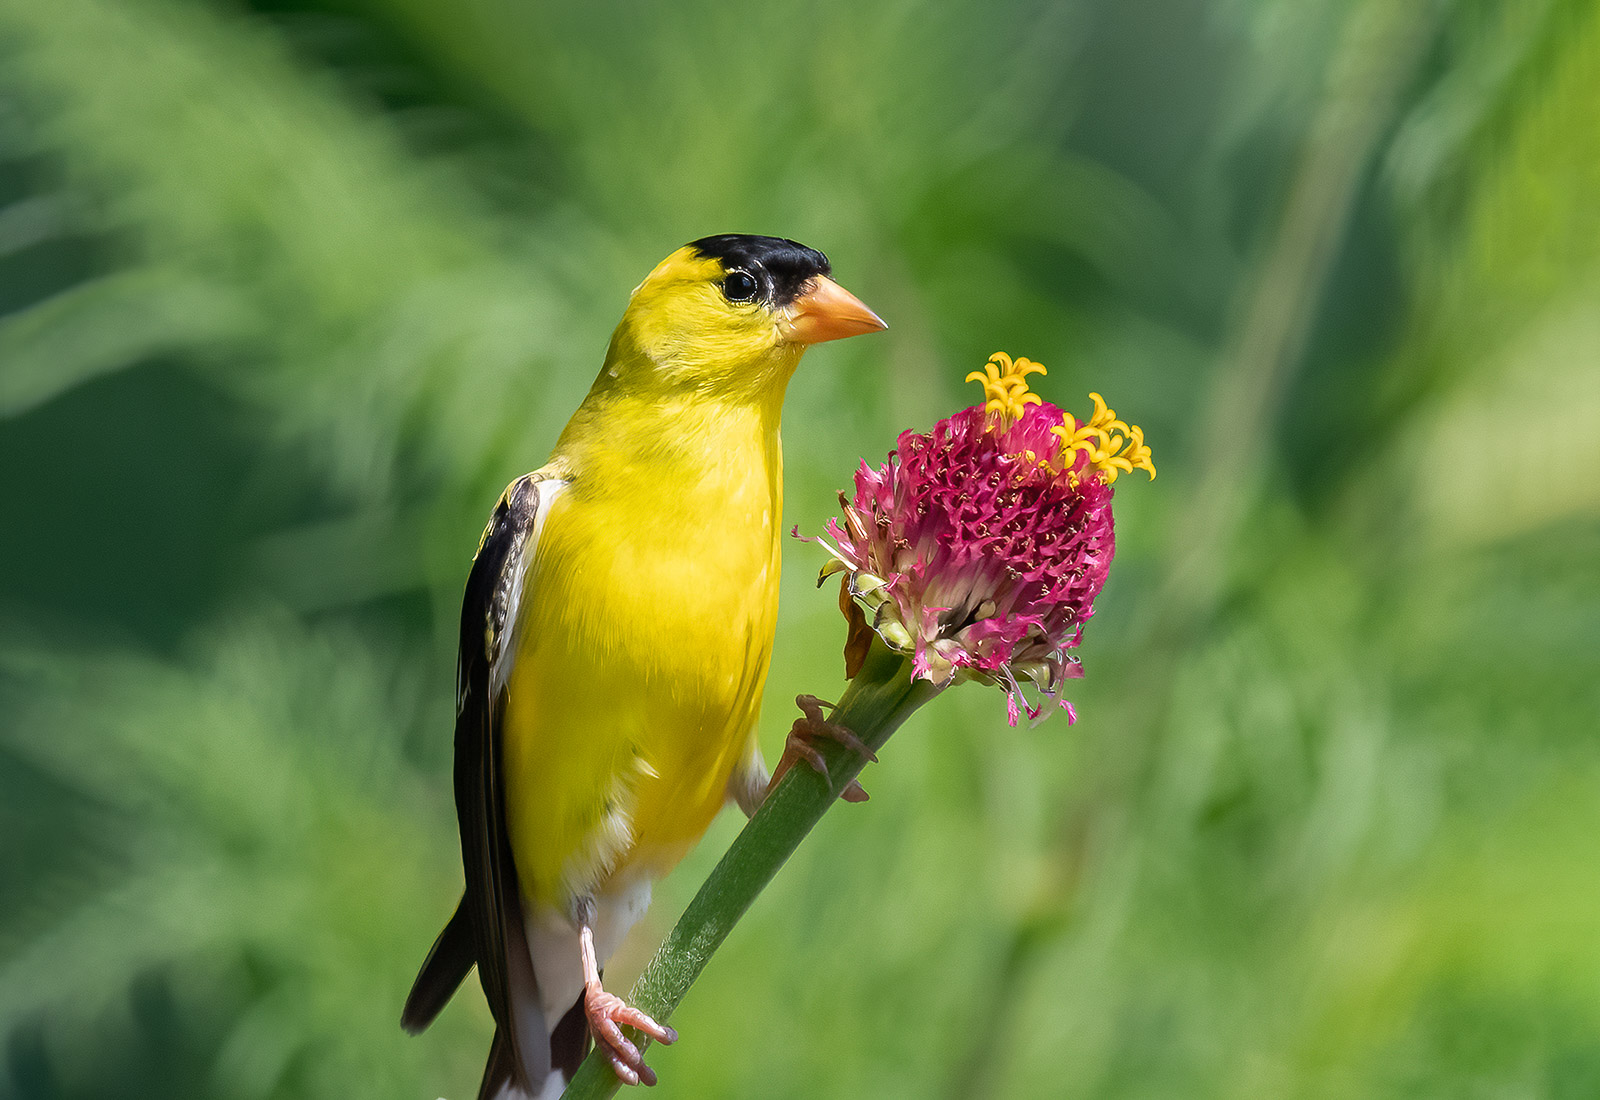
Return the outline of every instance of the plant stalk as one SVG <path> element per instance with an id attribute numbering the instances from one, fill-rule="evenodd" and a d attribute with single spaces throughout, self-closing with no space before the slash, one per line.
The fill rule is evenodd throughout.
<path id="1" fill-rule="evenodd" d="M 825 776 L 803 762 L 788 769 L 711 873 L 633 987 L 628 1001 L 659 1021 L 667 1020 L 738 920 L 866 762 L 863 756 L 829 740 L 818 744 L 828 769 Z M 885 647 L 874 635 L 867 659 L 829 719 L 850 729 L 875 752 L 912 712 L 939 692 L 930 682 L 911 679 L 909 661 Z M 621 1084 L 602 1055 L 592 1050 L 562 1096 L 567 1100 L 597 1100 L 613 1095 Z M 643 1046 L 643 1038 L 630 1029 L 629 1037 Z"/>

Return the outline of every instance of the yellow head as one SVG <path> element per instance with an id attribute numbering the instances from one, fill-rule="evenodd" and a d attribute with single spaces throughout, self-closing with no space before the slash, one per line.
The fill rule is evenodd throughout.
<path id="1" fill-rule="evenodd" d="M 825 254 L 787 239 L 729 233 L 697 240 L 670 255 L 633 291 L 627 311 L 617 329 L 597 388 L 617 383 L 648 391 L 708 391 L 727 397 L 780 395 L 805 348 L 810 344 L 883 329 L 887 326 L 866 306 L 829 278 L 831 269 Z"/>

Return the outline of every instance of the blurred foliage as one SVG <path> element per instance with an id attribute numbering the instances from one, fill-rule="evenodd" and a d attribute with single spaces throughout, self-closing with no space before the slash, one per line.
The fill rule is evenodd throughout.
<path id="1" fill-rule="evenodd" d="M 1151 0 L 859 5 L 543 5 L 514 0 L 0 0 L 0 751 L 0 1097 L 471 1096 L 490 1024 L 470 989 L 422 1040 L 399 1033 L 399 1000 L 460 883 L 447 775 L 455 604 L 483 516 L 506 480 L 538 463 L 588 384 L 631 285 L 682 240 L 729 229 L 786 234 L 828 250 L 843 281 L 892 321 L 889 335 L 813 351 L 789 394 L 789 521 L 814 532 L 858 459 L 972 400 L 957 380 L 999 346 L 1049 363 L 1043 393 L 1075 408 L 1096 388 L 1147 429 L 1163 476 L 1120 495 L 1121 556 L 1086 642 L 1078 725 L 1008 731 L 998 697 L 968 687 L 927 707 L 864 778 L 874 801 L 832 813 L 729 942 L 676 1019 L 685 1041 L 654 1056 L 668 1096 L 1575 1097 L 1600 1093 L 1600 886 L 1591 852 L 1600 821 L 1600 110 L 1600 11 L 1586 0 Z M 798 691 L 836 691 L 841 622 L 794 544 L 762 738 L 774 755 Z M 727 817 L 669 883 L 613 973 L 636 969 L 738 824 Z"/>

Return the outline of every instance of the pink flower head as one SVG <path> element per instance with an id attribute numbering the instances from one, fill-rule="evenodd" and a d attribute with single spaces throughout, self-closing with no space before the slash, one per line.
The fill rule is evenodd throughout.
<path id="1" fill-rule="evenodd" d="M 982 371 L 968 376 L 984 383 L 986 402 L 944 419 L 927 434 L 905 431 L 885 464 L 875 469 L 864 462 L 855 477 L 855 498 L 839 497 L 844 514 L 826 525 L 834 558 L 822 575 L 846 571 L 850 592 L 869 614 L 869 622 L 888 645 L 913 657 L 913 675 L 944 687 L 959 676 L 1001 685 L 1008 694 L 1008 717 L 1014 726 L 1022 709 L 1039 719 L 1053 700 L 1075 715 L 1061 695 L 1065 680 L 1082 674 L 1073 654 L 1114 557 L 1113 483 L 1118 473 L 1137 468 L 1155 472 L 1140 431 L 1118 420 L 1095 394 L 1096 416 L 1082 423 L 1028 391 L 1026 375 L 1045 371 L 1039 364 L 997 353 Z M 1031 681 L 1042 697 L 1036 706 L 1023 695 L 1021 683 Z"/>

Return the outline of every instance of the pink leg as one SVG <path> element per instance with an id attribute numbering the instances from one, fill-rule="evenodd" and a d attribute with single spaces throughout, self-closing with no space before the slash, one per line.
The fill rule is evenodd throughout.
<path id="1" fill-rule="evenodd" d="M 674 1043 L 678 1037 L 676 1031 L 660 1024 L 644 1013 L 602 988 L 591 928 L 585 924 L 580 929 L 580 943 L 585 987 L 584 998 L 585 1012 L 591 1033 L 619 1079 L 625 1084 L 654 1086 L 658 1077 L 644 1062 L 640 1049 L 622 1033 L 619 1024 L 634 1027 L 656 1041 L 666 1044 Z"/>

